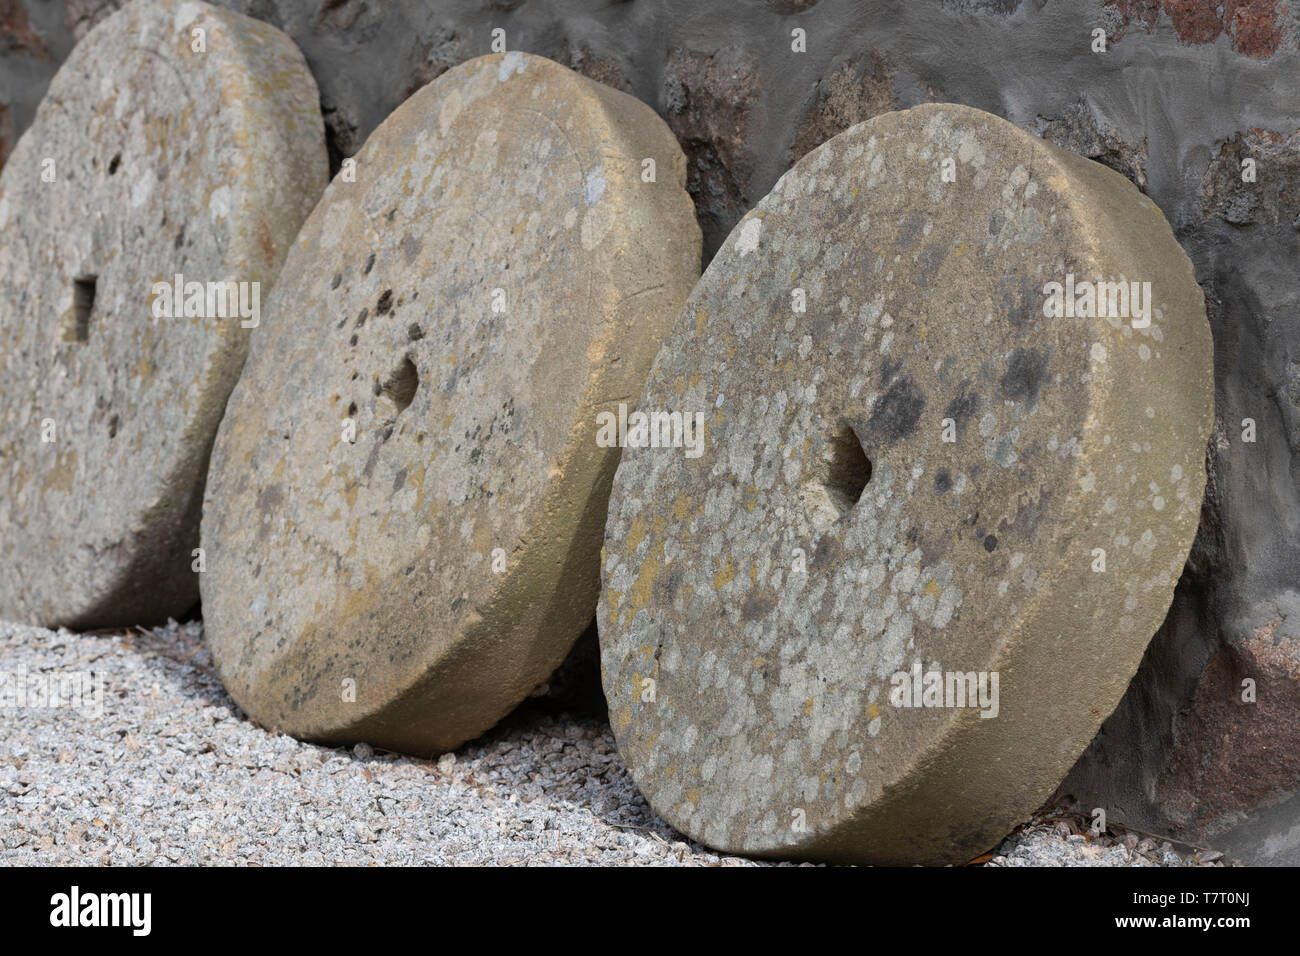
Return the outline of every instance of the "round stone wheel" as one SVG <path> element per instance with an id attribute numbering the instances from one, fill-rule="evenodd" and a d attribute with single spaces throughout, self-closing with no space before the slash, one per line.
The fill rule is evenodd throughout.
<path id="1" fill-rule="evenodd" d="M 301 223 L 326 185 L 328 169 L 317 88 L 296 45 L 270 25 L 201 3 L 136 2 L 106 19 L 72 50 L 0 175 L 0 539 L 0 618 L 50 626 L 86 627 L 148 623 L 182 615 L 198 601 L 199 516 L 209 452 L 227 398 L 240 372 L 254 315 Z M 178 276 L 204 290 L 187 317 L 182 296 L 172 318 L 154 283 L 174 285 Z M 217 291 L 236 290 L 220 318 Z"/>
<path id="2" fill-rule="evenodd" d="M 636 783 L 656 811 L 681 832 L 720 850 L 764 856 L 898 864 L 966 862 L 990 848 L 1048 796 L 1118 702 L 1169 605 L 1197 527 L 1214 401 L 1210 332 L 1192 267 L 1156 206 L 1116 172 L 1060 150 L 991 115 L 961 106 L 931 105 L 881 116 L 840 134 L 802 159 L 736 227 L 696 287 L 652 371 L 639 407 L 704 414 L 705 442 L 698 458 L 659 447 L 625 451 L 610 501 L 598 618 L 605 692 L 618 745 Z M 1150 325 L 1132 298 L 1129 317 L 1085 317 L 1080 284 L 1067 317 L 1050 283 L 1097 281 L 1150 282 Z"/>
<path id="3" fill-rule="evenodd" d="M 209 564 L 201 583 L 207 642 L 229 693 L 256 722 L 303 738 L 337 743 L 356 741 L 413 753 L 443 752 L 483 732 L 518 704 L 558 665 L 594 615 L 605 508 L 620 449 L 598 441 L 597 415 L 635 401 L 659 346 L 699 275 L 700 234 L 685 186 L 685 160 L 669 130 L 648 106 L 548 60 L 515 52 L 478 58 L 449 71 L 407 99 L 372 135 L 356 157 L 355 181 L 336 177 L 291 250 L 215 445 L 201 533 Z"/>

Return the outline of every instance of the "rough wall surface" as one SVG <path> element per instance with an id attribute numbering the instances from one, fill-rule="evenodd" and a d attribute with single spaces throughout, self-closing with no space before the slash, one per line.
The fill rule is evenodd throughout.
<path id="1" fill-rule="evenodd" d="M 689 161 L 689 180 L 710 258 L 729 230 L 798 156 L 848 125 L 887 109 L 948 100 L 988 110 L 1127 175 L 1161 207 L 1196 267 L 1216 341 L 1216 419 L 1200 533 L 1169 614 L 1126 697 L 1061 790 L 1136 826 L 1213 844 L 1247 860 L 1300 863 L 1300 483 L 1300 278 L 1300 3 L 1272 0 L 944 0 L 863 3 L 850 0 L 667 0 L 663 3 L 518 0 L 237 0 L 224 4 L 283 28 L 300 44 L 320 86 L 333 163 L 355 151 L 374 127 L 411 92 L 449 67 L 490 49 L 493 28 L 505 29 L 507 46 L 548 56 L 651 103 L 674 130 Z M 10 144 L 25 129 L 53 71 L 79 35 L 116 5 L 116 0 L 0 0 L 0 141 Z M 794 28 L 806 30 L 806 52 L 791 51 Z M 1243 159 L 1255 159 L 1256 182 L 1241 181 Z M 1105 31 L 1107 53 L 1093 52 L 1095 29 Z M 1242 701 L 1244 679 L 1255 681 L 1255 703 Z"/>

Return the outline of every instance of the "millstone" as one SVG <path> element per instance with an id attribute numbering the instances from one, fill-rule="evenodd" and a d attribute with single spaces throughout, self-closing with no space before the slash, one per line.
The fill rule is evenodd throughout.
<path id="1" fill-rule="evenodd" d="M 208 455 L 227 396 L 238 376 L 256 311 L 299 227 L 326 184 L 327 165 L 317 89 L 300 53 L 287 37 L 261 22 L 199 3 L 139 2 L 108 18 L 73 49 L 0 176 L 0 547 L 0 618 L 50 625 L 86 626 L 143 623 L 180 615 L 198 600 L 199 515 Z M 188 314 L 183 295 L 172 313 L 158 283 L 174 287 L 179 275 L 181 292 L 201 290 Z M 218 317 L 218 292 L 230 291 L 224 317 Z"/>
<path id="2" fill-rule="evenodd" d="M 442 75 L 410 98 L 377 129 L 356 157 L 355 183 L 338 177 L 307 221 L 288 259 L 217 439 L 205 503 L 202 539 L 210 561 L 202 586 L 206 637 L 227 689 L 255 721 L 306 739 L 365 742 L 422 754 L 451 748 L 489 728 L 548 676 L 592 619 L 599 582 L 599 554 L 607 497 L 620 449 L 598 442 L 597 415 L 634 400 L 699 271 L 700 235 L 684 185 L 685 160 L 669 131 L 649 107 L 545 59 L 511 53 L 475 59 Z"/>
<path id="3" fill-rule="evenodd" d="M 942 104 L 882 116 L 839 135 L 801 160 L 733 231 L 693 292 L 646 385 L 640 409 L 703 414 L 704 450 L 697 458 L 663 447 L 626 450 L 610 500 L 599 621 L 605 691 L 619 747 L 641 792 L 669 823 L 711 847 L 760 855 L 897 863 L 963 863 L 989 848 L 1049 794 L 1119 700 L 1168 607 L 1197 526 L 1213 400 L 1210 333 L 1192 268 L 1158 209 L 1118 174 L 1055 148 L 986 113 Z M 1086 317 L 1086 283 L 1150 282 L 1128 306 L 1132 316 Z M 1068 284 L 1077 308 L 1055 314 Z"/>

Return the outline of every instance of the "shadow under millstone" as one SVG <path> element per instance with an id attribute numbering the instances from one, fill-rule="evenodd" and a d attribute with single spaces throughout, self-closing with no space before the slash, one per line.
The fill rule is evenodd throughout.
<path id="1" fill-rule="evenodd" d="M 599 645 L 594 617 L 568 655 L 555 671 L 512 711 L 482 734 L 456 748 L 457 755 L 467 748 L 484 744 L 486 740 L 522 731 L 533 731 L 563 715 L 583 724 L 597 725 L 605 731 L 609 730 L 608 711 L 601 681 Z"/>
<path id="2" fill-rule="evenodd" d="M 516 713 L 523 710 L 537 710 L 547 713 L 565 712 L 578 716 L 595 718 L 607 723 L 607 706 L 602 687 L 600 671 L 600 652 L 596 625 L 593 619 L 566 658 L 549 678 L 516 708 Z"/>

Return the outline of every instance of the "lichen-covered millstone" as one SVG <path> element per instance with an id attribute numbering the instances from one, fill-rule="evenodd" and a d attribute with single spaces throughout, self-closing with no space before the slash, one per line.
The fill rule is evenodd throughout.
<path id="1" fill-rule="evenodd" d="M 884 115 L 840 134 L 802 159 L 735 228 L 697 286 L 650 375 L 640 408 L 704 414 L 704 449 L 696 458 L 668 448 L 628 448 L 617 473 L 609 508 L 598 620 L 605 691 L 620 751 L 649 803 L 676 828 L 715 848 L 761 855 L 895 863 L 963 863 L 987 849 L 1049 794 L 1119 700 L 1168 607 L 1197 526 L 1213 402 L 1210 334 L 1194 272 L 1157 207 L 1118 174 L 1053 147 L 996 117 L 960 106 L 935 105 Z M 1083 291 L 1098 280 L 1138 284 L 1123 317 L 1118 287 L 1100 318 Z M 1058 314 L 1055 282 L 1079 297 Z"/>
<path id="2" fill-rule="evenodd" d="M 296 232 L 327 183 L 328 169 L 317 89 L 300 52 L 288 37 L 263 23 L 198 2 L 136 2 L 108 18 L 74 47 L 0 177 L 0 619 L 77 627 L 142 623 L 180 615 L 198 600 L 199 516 L 209 452 L 227 398 L 241 370 L 250 330 Z M 180 282 L 181 298 L 161 291 Z"/>
<path id="3" fill-rule="evenodd" d="M 529 694 L 561 661 L 594 615 L 605 510 L 619 451 L 598 429 L 598 416 L 632 403 L 699 273 L 700 234 L 685 187 L 685 161 L 669 130 L 646 105 L 542 58 L 512 52 L 475 59 L 444 74 L 412 96 L 373 133 L 356 157 L 355 182 L 342 175 L 331 184 L 291 250 L 217 439 L 205 502 L 202 537 L 209 563 L 202 584 L 206 637 L 227 690 L 255 721 L 300 737 L 333 742 L 360 741 L 419 754 L 449 749 L 487 729 Z"/>

